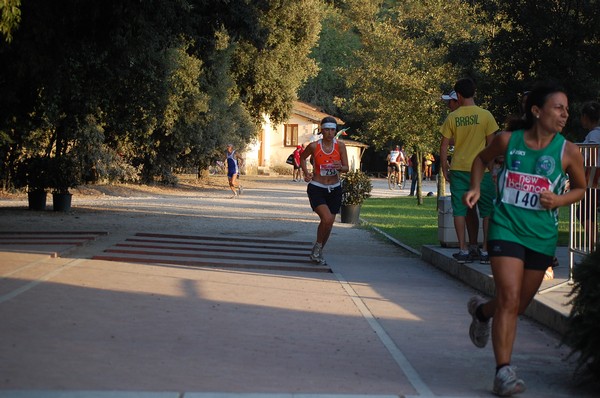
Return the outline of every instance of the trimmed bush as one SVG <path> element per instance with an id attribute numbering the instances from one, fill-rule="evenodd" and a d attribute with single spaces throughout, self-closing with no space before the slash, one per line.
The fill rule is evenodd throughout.
<path id="1" fill-rule="evenodd" d="M 578 354 L 575 374 L 583 381 L 590 380 L 600 380 L 600 251 L 596 250 L 585 258 L 582 263 L 575 266 L 573 272 L 574 285 L 570 293 L 572 308 L 568 319 L 569 323 L 568 329 L 563 339 L 563 343 L 567 344 L 572 350 L 568 357 Z"/>

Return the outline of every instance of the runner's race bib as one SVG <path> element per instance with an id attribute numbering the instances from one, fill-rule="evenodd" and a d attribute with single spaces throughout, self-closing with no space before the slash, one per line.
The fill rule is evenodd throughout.
<path id="1" fill-rule="evenodd" d="M 510 171 L 506 172 L 505 184 L 503 193 L 502 202 L 518 207 L 533 210 L 545 210 L 540 203 L 540 193 L 551 189 L 551 184 L 549 179 L 541 176 L 518 172 Z"/>
<path id="2" fill-rule="evenodd" d="M 323 176 L 333 176 L 337 175 L 337 171 L 334 164 L 332 163 L 327 163 L 320 166 L 320 175 Z"/>

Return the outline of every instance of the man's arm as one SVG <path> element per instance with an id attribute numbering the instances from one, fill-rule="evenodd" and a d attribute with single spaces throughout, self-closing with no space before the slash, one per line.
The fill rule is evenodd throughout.
<path id="1" fill-rule="evenodd" d="M 449 178 L 448 172 L 449 168 L 448 159 L 448 150 L 450 139 L 446 137 L 443 136 L 441 141 L 440 150 L 440 161 L 443 175 L 446 181 L 450 181 Z"/>

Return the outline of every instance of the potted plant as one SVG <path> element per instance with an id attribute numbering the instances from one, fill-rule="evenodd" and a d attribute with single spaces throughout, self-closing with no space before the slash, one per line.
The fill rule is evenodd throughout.
<path id="1" fill-rule="evenodd" d="M 50 164 L 48 172 L 49 185 L 52 189 L 53 201 L 53 211 L 69 211 L 71 207 L 72 194 L 68 190 L 77 186 L 81 183 L 81 177 L 82 173 L 78 163 L 71 155 L 62 155 L 50 159 Z"/>
<path id="2" fill-rule="evenodd" d="M 30 210 L 35 210 L 42 211 L 46 209 L 46 204 L 47 188 L 49 187 L 48 170 L 49 159 L 45 156 L 33 156 L 23 160 L 17 168 L 17 173 L 15 177 L 15 188 L 26 188 L 28 196 L 28 205 Z"/>
<path id="3" fill-rule="evenodd" d="M 371 197 L 372 185 L 370 178 L 363 172 L 359 170 L 355 170 L 344 174 L 341 178 L 342 196 L 341 219 L 342 223 L 349 223 L 356 224 L 359 222 L 360 208 L 365 199 Z"/>

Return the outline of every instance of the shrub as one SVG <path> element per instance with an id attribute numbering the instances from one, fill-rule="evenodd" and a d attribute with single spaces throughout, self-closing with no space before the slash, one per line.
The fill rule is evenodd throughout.
<path id="1" fill-rule="evenodd" d="M 48 157 L 42 156 L 35 156 L 22 160 L 18 165 L 13 180 L 15 188 L 22 188 L 26 187 L 28 192 L 44 191 L 48 188 L 50 183 L 49 170 L 50 161 Z"/>
<path id="2" fill-rule="evenodd" d="M 342 205 L 361 205 L 365 200 L 371 196 L 372 184 L 367 174 L 359 170 L 351 171 L 342 175 L 341 179 L 342 193 Z"/>
<path id="3" fill-rule="evenodd" d="M 277 165 L 271 166 L 271 170 L 278 174 L 279 175 L 289 175 L 291 176 L 293 172 L 293 167 L 289 165 L 285 164 L 279 164 Z"/>
<path id="4" fill-rule="evenodd" d="M 82 178 L 82 168 L 76 159 L 70 153 L 59 157 L 50 158 L 48 166 L 48 184 L 53 193 L 69 193 L 69 188 L 74 188 L 81 184 Z"/>
<path id="5" fill-rule="evenodd" d="M 570 293 L 572 308 L 568 320 L 568 329 L 562 341 L 572 348 L 570 356 L 579 353 L 577 360 L 577 367 L 575 373 L 583 379 L 588 378 L 598 380 L 600 376 L 600 251 L 597 250 L 585 257 L 582 263 L 575 266 L 573 272 L 574 285 Z"/>

